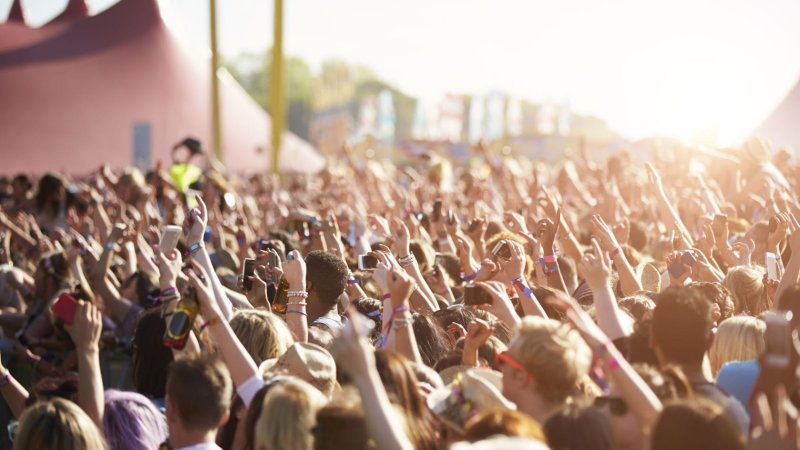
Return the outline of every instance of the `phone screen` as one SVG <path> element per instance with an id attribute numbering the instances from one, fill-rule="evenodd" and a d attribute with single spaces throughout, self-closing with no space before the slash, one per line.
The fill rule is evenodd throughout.
<path id="1" fill-rule="evenodd" d="M 778 281 L 778 258 L 775 253 L 767 252 L 766 255 L 766 263 L 767 275 L 770 280 Z"/>
<path id="2" fill-rule="evenodd" d="M 511 260 L 511 251 L 509 246 L 505 241 L 501 241 L 497 243 L 492 252 L 492 254 L 496 256 L 507 260 Z"/>
<path id="3" fill-rule="evenodd" d="M 790 352 L 792 351 L 791 326 L 789 321 L 785 314 L 769 313 L 763 317 L 767 325 L 765 336 L 765 347 L 764 358 L 766 363 L 773 367 L 783 367 L 788 366 Z"/>
<path id="4" fill-rule="evenodd" d="M 469 285 L 464 287 L 464 305 L 492 304 L 492 299 L 488 292 L 487 292 L 479 286 Z"/>
<path id="5" fill-rule="evenodd" d="M 436 200 L 433 206 L 433 210 L 432 214 L 431 221 L 436 222 L 440 219 L 442 211 L 442 201 L 440 200 Z"/>
<path id="6" fill-rule="evenodd" d="M 359 255 L 358 260 L 358 266 L 359 270 L 373 270 L 377 268 L 378 261 L 376 257 L 372 255 L 366 254 L 364 255 Z"/>
<path id="7" fill-rule="evenodd" d="M 249 278 L 254 275 L 255 265 L 255 260 L 251 258 L 245 258 L 243 266 L 243 287 L 246 292 L 252 289 L 252 280 Z"/>

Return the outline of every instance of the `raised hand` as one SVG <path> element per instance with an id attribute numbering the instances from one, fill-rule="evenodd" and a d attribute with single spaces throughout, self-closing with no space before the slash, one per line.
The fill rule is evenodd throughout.
<path id="1" fill-rule="evenodd" d="M 537 235 L 541 242 L 545 253 L 552 252 L 554 248 L 554 244 L 562 219 L 561 211 L 559 210 L 556 214 L 555 223 L 548 219 L 544 219 L 539 221 L 537 229 Z"/>
<path id="2" fill-rule="evenodd" d="M 183 265 L 181 254 L 176 250 L 172 250 L 171 255 L 166 255 L 159 251 L 158 254 L 159 282 L 162 289 L 176 286 L 176 282 L 178 277 L 181 272 L 181 268 Z"/>
<path id="3" fill-rule="evenodd" d="M 590 288 L 594 291 L 603 286 L 608 284 L 611 274 L 611 270 L 608 264 L 607 257 L 597 239 L 592 239 L 592 243 L 593 253 L 589 253 L 585 254 L 580 262 L 581 272 Z"/>
<path id="4" fill-rule="evenodd" d="M 99 350 L 99 343 L 102 332 L 102 314 L 97 307 L 91 303 L 79 301 L 75 311 L 73 324 L 64 326 L 79 351 L 95 351 Z"/>
<path id="5" fill-rule="evenodd" d="M 306 291 L 306 265 L 298 250 L 294 250 L 287 255 L 287 260 L 283 268 L 284 276 L 289 284 L 290 290 L 297 291 Z"/>
<path id="6" fill-rule="evenodd" d="M 604 252 L 611 252 L 619 247 L 619 243 L 618 243 L 614 233 L 612 230 L 599 215 L 594 215 L 592 218 L 592 222 L 593 236 Z"/>
<path id="7" fill-rule="evenodd" d="M 201 196 L 197 195 L 196 200 L 198 206 L 190 211 L 186 218 L 186 222 L 184 225 L 184 230 L 186 234 L 188 243 L 191 244 L 202 241 L 205 230 L 208 223 L 208 210 L 206 205 Z"/>
<path id="8" fill-rule="evenodd" d="M 509 281 L 511 281 L 524 276 L 524 271 L 526 262 L 524 249 L 521 244 L 510 240 L 505 241 L 505 243 L 509 246 L 511 257 L 509 260 L 498 259 L 498 263 L 501 271 Z"/>
<path id="9" fill-rule="evenodd" d="M 521 215 L 512 211 L 506 211 L 504 214 L 504 224 L 508 227 L 510 231 L 523 235 L 528 234 L 528 230 L 526 225 L 525 220 Z"/>

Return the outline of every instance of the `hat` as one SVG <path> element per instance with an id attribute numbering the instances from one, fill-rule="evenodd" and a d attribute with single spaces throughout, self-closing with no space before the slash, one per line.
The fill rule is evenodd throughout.
<path id="1" fill-rule="evenodd" d="M 511 437 L 498 435 L 490 438 L 472 443 L 466 442 L 460 442 L 453 445 L 450 450 L 549 450 L 548 446 L 539 441 L 527 438 Z"/>
<path id="2" fill-rule="evenodd" d="M 450 366 L 444 369 L 439 372 L 439 376 L 440 376 L 444 385 L 450 384 L 455 378 L 459 374 L 473 368 L 473 366 L 459 364 L 459 365 Z"/>
<path id="3" fill-rule="evenodd" d="M 502 374 L 492 370 L 472 368 L 456 376 L 452 383 L 431 393 L 427 399 L 428 407 L 444 422 L 463 433 L 465 423 L 472 417 L 480 412 L 490 409 L 497 408 L 516 410 L 516 406 L 502 395 Z"/>
<path id="4" fill-rule="evenodd" d="M 644 262 L 635 267 L 636 276 L 641 280 L 643 290 L 658 293 L 661 289 L 661 275 L 656 267 L 652 263 Z"/>
<path id="5" fill-rule="evenodd" d="M 196 154 L 203 153 L 202 145 L 200 141 L 193 137 L 186 137 L 180 142 L 175 146 L 176 148 L 185 147 L 189 150 L 192 155 Z"/>
<path id="6" fill-rule="evenodd" d="M 336 367 L 334 359 L 328 351 L 318 345 L 307 343 L 298 342 L 289 347 L 285 353 L 276 360 L 265 360 L 259 368 L 263 376 L 278 373 L 285 373 L 296 376 L 312 385 L 328 397 L 332 396 L 336 383 Z"/>

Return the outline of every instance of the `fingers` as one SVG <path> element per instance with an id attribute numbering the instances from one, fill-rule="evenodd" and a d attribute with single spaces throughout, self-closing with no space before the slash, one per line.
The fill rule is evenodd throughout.
<path id="1" fill-rule="evenodd" d="M 603 261 L 604 261 L 604 257 L 603 252 L 598 241 L 598 239 L 594 238 L 593 237 L 591 241 L 594 253 L 594 254 L 598 260 Z"/>

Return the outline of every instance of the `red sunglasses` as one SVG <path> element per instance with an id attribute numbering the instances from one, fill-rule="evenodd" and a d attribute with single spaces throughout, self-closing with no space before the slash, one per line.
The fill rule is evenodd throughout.
<path id="1" fill-rule="evenodd" d="M 525 373 L 529 380 L 534 380 L 533 375 L 526 369 L 524 365 L 512 357 L 507 350 L 505 351 L 496 353 L 495 358 L 495 366 L 499 368 L 501 365 L 506 364 L 514 369 Z"/>

